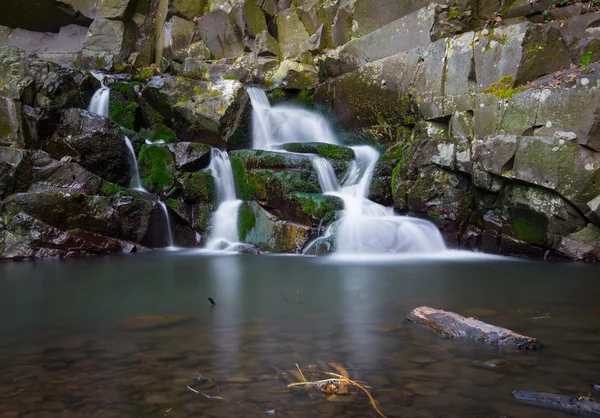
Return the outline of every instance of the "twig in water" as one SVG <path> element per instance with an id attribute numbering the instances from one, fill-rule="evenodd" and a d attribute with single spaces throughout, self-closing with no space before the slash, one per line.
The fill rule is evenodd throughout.
<path id="1" fill-rule="evenodd" d="M 386 417 L 378 408 L 374 399 L 371 395 L 368 390 L 358 383 L 341 375 L 333 373 L 325 373 L 327 374 L 338 377 L 340 379 L 344 380 L 352 385 L 353 385 L 357 387 L 363 391 L 368 397 L 370 401 L 372 406 L 378 414 L 380 416 L 383 418 L 387 418 Z"/>
<path id="2" fill-rule="evenodd" d="M 209 297 L 208 299 L 210 303 L 214 306 L 216 305 L 215 300 L 214 302 L 213 298 Z"/>
<path id="3" fill-rule="evenodd" d="M 164 416 L 167 417 L 168 417 L 169 412 L 173 409 L 171 408 L 168 409 L 168 410 L 164 412 Z"/>
<path id="4" fill-rule="evenodd" d="M 280 295 L 286 302 L 291 303 L 291 301 L 286 298 L 281 292 Z"/>
<path id="5" fill-rule="evenodd" d="M 192 388 L 188 385 L 187 384 L 187 388 L 191 391 L 195 393 L 199 394 L 200 392 Z"/>
<path id="6" fill-rule="evenodd" d="M 304 383 L 307 383 L 307 381 L 302 371 L 298 365 L 299 364 L 295 363 L 296 366 Z M 305 386 L 305 388 L 309 397 L 309 399 L 312 399 L 308 386 Z"/>

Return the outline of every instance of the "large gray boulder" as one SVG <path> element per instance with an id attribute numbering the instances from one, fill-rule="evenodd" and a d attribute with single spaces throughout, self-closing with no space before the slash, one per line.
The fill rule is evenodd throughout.
<path id="1" fill-rule="evenodd" d="M 105 19 L 111 19 L 122 20 L 125 16 L 131 3 L 135 3 L 135 1 L 129 0 L 57 0 L 61 3 L 66 3 L 85 16 L 92 19 L 96 19 L 100 18 Z"/>
<path id="2" fill-rule="evenodd" d="M 215 58 L 228 58 L 235 57 L 242 53 L 244 49 L 244 45 L 242 36 L 237 26 L 233 23 L 228 14 L 221 10 L 218 10 L 205 14 L 198 22 L 198 26 L 201 38 L 208 49 Z"/>
<path id="3" fill-rule="evenodd" d="M 277 38 L 283 58 L 295 58 L 303 52 L 308 51 L 309 47 L 309 41 L 310 35 L 303 24 L 294 8 L 290 8 L 280 12 L 277 16 L 276 20 L 277 34 Z"/>
<path id="4" fill-rule="evenodd" d="M 69 109 L 63 112 L 61 121 L 54 135 L 46 145 L 45 150 L 55 158 L 71 157 L 86 169 L 110 182 L 123 186 L 128 186 L 130 182 L 131 170 L 128 151 L 125 142 L 125 138 L 118 125 L 107 119 L 80 109 Z"/>
<path id="5" fill-rule="evenodd" d="M 90 68 L 111 70 L 114 65 L 124 61 L 129 57 L 132 39 L 133 37 L 128 24 L 118 20 L 102 19 L 95 19 L 89 29 L 82 53 L 82 61 L 84 65 Z"/>

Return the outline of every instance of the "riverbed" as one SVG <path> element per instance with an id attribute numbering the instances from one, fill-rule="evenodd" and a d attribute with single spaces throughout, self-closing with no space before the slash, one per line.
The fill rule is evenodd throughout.
<path id="1" fill-rule="evenodd" d="M 271 413 L 287 417 L 376 417 L 376 413 L 365 394 L 326 396 L 320 393 L 290 393 L 286 385 L 297 380 L 295 368 L 334 373 L 347 369 L 352 379 L 363 381 L 381 411 L 388 417 L 561 417 L 565 415 L 518 404 L 510 396 L 512 390 L 530 390 L 578 396 L 590 394 L 592 381 L 600 384 L 600 267 L 586 264 L 537 262 L 453 252 L 437 257 L 400 257 L 372 259 L 323 257 L 222 255 L 190 251 L 155 253 L 58 261 L 0 263 L 0 417 L 259 417 Z M 422 305 L 449 310 L 537 338 L 547 347 L 535 352 L 516 352 L 470 342 L 443 339 L 403 320 L 408 311 Z M 503 360 L 502 367 L 487 369 L 490 360 Z"/>

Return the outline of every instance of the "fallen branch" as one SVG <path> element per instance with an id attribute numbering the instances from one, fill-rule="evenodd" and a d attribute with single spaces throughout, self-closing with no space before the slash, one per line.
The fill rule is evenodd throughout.
<path id="1" fill-rule="evenodd" d="M 591 417 L 600 417 L 600 403 L 594 401 L 587 398 L 576 398 L 568 396 L 547 393 L 520 391 L 513 391 L 512 396 L 520 402 L 531 405 L 575 415 Z"/>
<path id="2" fill-rule="evenodd" d="M 543 345 L 536 339 L 515 332 L 508 329 L 494 326 L 483 322 L 473 318 L 466 318 L 453 312 L 449 312 L 426 307 L 419 307 L 410 312 L 406 317 L 407 321 L 416 323 L 425 326 L 445 338 L 464 339 L 484 342 L 488 344 L 519 349 L 529 349 L 533 350 L 543 348 Z"/>

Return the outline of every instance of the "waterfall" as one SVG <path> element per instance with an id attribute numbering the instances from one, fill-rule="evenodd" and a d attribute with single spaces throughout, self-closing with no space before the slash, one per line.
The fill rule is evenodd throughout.
<path id="1" fill-rule="evenodd" d="M 125 143 L 128 153 L 128 157 L 130 164 L 130 188 L 144 194 L 159 205 L 164 219 L 166 232 L 165 233 L 165 240 L 166 248 L 170 250 L 175 248 L 173 242 L 173 237 L 170 219 L 167 207 L 159 198 L 146 190 L 142 185 L 135 151 L 129 138 L 125 136 Z M 95 92 L 90 103 L 88 110 L 101 116 L 108 117 L 109 113 L 110 87 L 103 86 Z"/>
<path id="2" fill-rule="evenodd" d="M 229 249 L 239 244 L 238 227 L 238 211 L 242 202 L 236 198 L 235 186 L 232 167 L 229 157 L 226 151 L 213 148 L 211 152 L 211 162 L 209 167 L 215 180 L 219 206 L 212 218 L 212 229 L 209 241 L 207 243 L 206 247 L 210 249 Z"/>
<path id="3" fill-rule="evenodd" d="M 92 98 L 88 109 L 90 112 L 98 114 L 104 117 L 108 117 L 109 113 L 110 90 L 107 86 L 103 86 L 96 91 Z"/>
<path id="4" fill-rule="evenodd" d="M 136 155 L 132 144 L 129 138 L 125 135 L 125 141 L 129 154 L 129 158 L 131 170 L 130 188 L 135 190 L 142 191 L 147 191 L 143 187 L 141 181 Z"/>
<path id="5" fill-rule="evenodd" d="M 291 142 L 320 142 L 337 143 L 336 138 L 328 122 L 323 116 L 297 106 L 283 105 L 271 106 L 264 91 L 258 88 L 248 87 L 247 91 L 253 107 L 253 145 L 255 149 L 261 149 L 270 150 L 275 149 L 280 145 Z"/>
<path id="6" fill-rule="evenodd" d="M 372 178 L 380 154 L 370 146 L 353 146 L 355 157 L 350 166 L 344 182 L 340 185 L 328 160 L 318 156 L 313 156 L 313 166 L 319 178 L 319 183 L 324 194 L 340 197 L 345 204 L 341 219 L 333 223 L 321 238 L 334 236 L 336 253 L 347 254 L 373 254 L 444 251 L 446 247 L 438 229 L 434 224 L 425 220 L 404 216 L 397 216 L 391 207 L 385 207 L 368 199 Z M 255 149 L 273 150 L 283 143 L 296 142 L 324 142 L 334 144 L 339 143 L 327 121 L 321 116 L 300 108 L 282 105 L 271 107 L 264 91 L 256 88 L 248 88 L 248 92 L 253 108 L 253 144 Z"/>

